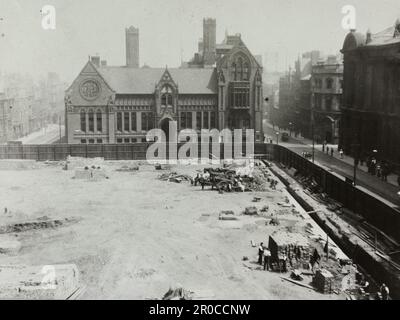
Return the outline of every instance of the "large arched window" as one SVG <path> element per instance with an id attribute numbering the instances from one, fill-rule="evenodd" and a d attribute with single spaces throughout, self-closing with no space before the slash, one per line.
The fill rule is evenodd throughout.
<path id="1" fill-rule="evenodd" d="M 231 79 L 234 81 L 249 81 L 250 77 L 250 65 L 249 61 L 245 56 L 239 55 L 233 59 L 233 61 L 231 64 Z"/>
<path id="2" fill-rule="evenodd" d="M 172 92 L 172 88 L 168 86 L 164 86 L 161 91 L 161 105 L 166 106 L 174 105 L 173 104 L 173 99 Z"/>

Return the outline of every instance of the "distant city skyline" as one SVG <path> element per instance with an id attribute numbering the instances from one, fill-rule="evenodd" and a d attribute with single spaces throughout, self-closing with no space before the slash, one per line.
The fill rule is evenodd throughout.
<path id="1" fill-rule="evenodd" d="M 312 50 L 319 50 L 326 54 L 335 54 L 340 50 L 347 32 L 341 25 L 343 15 L 341 10 L 344 5 L 352 5 L 356 8 L 357 30 L 364 33 L 368 28 L 374 33 L 391 26 L 400 15 L 400 2 L 396 0 L 354 0 L 350 3 L 346 0 L 329 1 L 309 0 L 306 7 L 303 2 L 291 0 L 272 1 L 264 0 L 203 1 L 173 0 L 167 2 L 160 0 L 141 1 L 135 0 L 89 0 L 82 2 L 66 0 L 34 0 L 30 1 L 13 0 L 0 3 L 0 34 L 5 33 L 0 39 L 0 71 L 28 73 L 36 78 L 44 75 L 51 71 L 57 72 L 62 80 L 71 81 L 77 75 L 88 56 L 98 54 L 111 65 L 125 65 L 125 28 L 131 25 L 140 29 L 140 66 L 146 64 L 153 67 L 180 66 L 181 60 L 188 61 L 198 49 L 198 39 L 202 37 L 202 21 L 204 17 L 216 17 L 217 27 L 217 43 L 222 42 L 227 30 L 229 34 L 241 33 L 243 40 L 252 52 L 263 57 L 264 66 L 270 70 L 275 70 L 265 58 L 266 52 L 279 52 L 277 71 L 283 71 L 284 67 L 292 65 L 295 59 L 304 52 Z M 41 25 L 42 16 L 40 10 L 46 4 L 56 7 L 56 30 L 44 30 Z"/>

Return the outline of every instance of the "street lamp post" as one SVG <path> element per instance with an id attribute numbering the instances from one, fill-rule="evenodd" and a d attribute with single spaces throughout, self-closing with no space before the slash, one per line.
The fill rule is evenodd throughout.
<path id="1" fill-rule="evenodd" d="M 61 116 L 59 116 L 59 143 L 61 143 Z"/>
<path id="2" fill-rule="evenodd" d="M 360 144 L 356 143 L 354 143 L 353 145 L 352 143 L 353 151 L 354 160 L 353 173 L 353 185 L 356 186 L 357 172 L 357 168 L 359 161 L 359 150 Z"/>
<path id="3" fill-rule="evenodd" d="M 314 101 L 315 97 L 313 92 L 312 94 L 311 101 L 311 126 L 312 144 L 312 161 L 314 164 L 315 156 L 315 142 L 314 125 Z"/>

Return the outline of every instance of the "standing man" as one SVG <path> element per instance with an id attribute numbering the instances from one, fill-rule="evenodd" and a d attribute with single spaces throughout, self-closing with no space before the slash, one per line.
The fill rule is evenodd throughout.
<path id="1" fill-rule="evenodd" d="M 264 255 L 264 270 L 265 270 L 269 271 L 270 267 L 270 261 L 271 253 L 269 249 L 267 248 L 265 248 L 263 253 Z"/>
<path id="2" fill-rule="evenodd" d="M 384 282 L 380 288 L 380 292 L 382 297 L 382 300 L 389 300 L 389 289 Z"/>
<path id="3" fill-rule="evenodd" d="M 258 255 L 259 257 L 258 262 L 261 266 L 263 261 L 264 248 L 263 243 L 264 242 L 261 242 L 258 249 Z"/>
<path id="4" fill-rule="evenodd" d="M 340 158 L 343 159 L 343 149 L 340 149 L 339 154 L 340 154 Z"/>
<path id="5" fill-rule="evenodd" d="M 331 147 L 330 153 L 331 157 L 333 157 L 334 151 L 333 147 L 332 149 Z"/>

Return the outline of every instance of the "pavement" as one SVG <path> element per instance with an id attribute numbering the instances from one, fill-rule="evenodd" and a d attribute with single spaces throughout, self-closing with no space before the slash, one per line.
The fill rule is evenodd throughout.
<path id="1" fill-rule="evenodd" d="M 365 165 L 361 166 L 359 165 L 356 172 L 356 184 L 365 188 L 398 206 L 400 206 L 400 196 L 398 193 L 400 189 L 397 183 L 397 174 L 389 174 L 387 182 L 383 181 L 376 176 L 373 176 L 367 172 L 367 168 Z M 342 160 L 339 154 L 337 145 L 328 145 L 329 148 L 334 147 L 334 152 L 333 156 L 322 152 L 322 144 L 315 144 L 314 161 L 316 163 L 327 167 L 334 172 L 348 178 L 353 179 L 354 171 L 354 158 L 345 155 Z M 288 142 L 279 141 L 280 144 L 293 151 L 301 155 L 303 151 L 312 152 L 312 141 L 303 137 L 296 137 L 290 136 Z M 276 143 L 276 132 L 270 123 L 266 122 L 264 124 L 264 133 L 268 140 L 272 139 L 273 143 Z M 281 133 L 289 131 L 281 130 Z"/>

